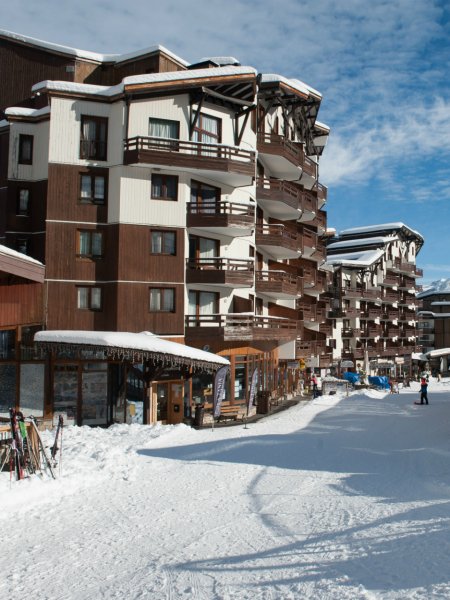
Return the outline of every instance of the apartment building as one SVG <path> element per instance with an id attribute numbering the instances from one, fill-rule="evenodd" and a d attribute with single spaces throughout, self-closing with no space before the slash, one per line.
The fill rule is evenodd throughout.
<path id="1" fill-rule="evenodd" d="M 412 356 L 417 346 L 417 307 L 416 292 L 421 287 L 416 284 L 416 279 L 424 274 L 416 265 L 416 257 L 423 244 L 423 238 L 418 232 L 399 222 L 347 229 L 330 238 L 327 245 L 327 262 L 334 268 L 333 294 L 331 315 L 334 320 L 334 337 L 337 343 L 335 351 L 336 363 L 345 359 L 346 364 L 360 365 L 368 372 L 410 374 Z"/>
<path id="2" fill-rule="evenodd" d="M 29 100 L 5 108 L 5 119 L 0 123 L 1 163 L 6 183 L 3 189 L 2 242 L 45 263 L 45 312 L 42 325 L 48 330 L 152 332 L 160 336 L 227 357 L 232 365 L 225 398 L 230 404 L 247 405 L 253 380 L 261 396 L 279 398 L 295 391 L 302 365 L 325 366 L 331 363 L 331 351 L 326 342 L 332 332 L 327 317 L 325 247 L 321 238 L 326 226 L 326 189 L 318 180 L 318 163 L 330 129 L 317 120 L 321 99 L 320 93 L 298 80 L 259 73 L 255 68 L 242 66 L 232 57 L 210 58 L 191 66 L 161 47 L 124 57 L 106 57 L 60 47 L 3 32 L 0 42 L 9 47 L 15 44 L 39 61 L 40 52 L 52 55 L 67 77 L 33 82 Z M 183 374 L 174 369 L 167 381 L 155 383 L 156 420 L 177 422 L 190 415 L 196 402 L 210 408 L 214 386 L 212 374 Z M 49 390 L 54 410 L 65 404 L 64 388 L 77 406 L 74 422 L 83 423 L 83 368 L 70 356 L 53 356 Z M 127 419 L 113 408 L 124 396 L 135 404 L 140 401 L 139 365 L 125 373 L 110 369 L 108 400 L 113 405 L 110 420 Z M 183 389 L 183 410 L 170 415 L 171 394 L 179 394 Z M 21 53 L 10 50 L 16 61 Z"/>
<path id="3" fill-rule="evenodd" d="M 423 354 L 428 354 L 432 368 L 447 373 L 448 369 L 448 356 L 450 352 L 450 291 L 449 280 L 443 280 L 432 283 L 427 289 L 420 292 L 417 296 L 419 302 L 418 323 L 418 330 L 419 334 L 418 343 Z"/>

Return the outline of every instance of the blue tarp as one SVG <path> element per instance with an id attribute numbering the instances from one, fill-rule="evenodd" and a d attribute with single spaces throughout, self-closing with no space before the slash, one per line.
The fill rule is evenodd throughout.
<path id="1" fill-rule="evenodd" d="M 346 372 L 344 373 L 343 374 L 343 378 L 352 384 L 359 383 L 360 383 L 360 376 L 358 373 L 350 372 Z"/>
<path id="2" fill-rule="evenodd" d="M 369 376 L 368 381 L 369 379 L 369 384 L 386 389 L 390 389 L 389 380 L 390 379 L 386 376 Z"/>

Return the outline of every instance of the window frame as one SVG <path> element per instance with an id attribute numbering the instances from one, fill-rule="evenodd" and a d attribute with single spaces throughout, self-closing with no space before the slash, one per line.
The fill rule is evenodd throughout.
<path id="1" fill-rule="evenodd" d="M 107 204 L 108 188 L 108 178 L 107 173 L 103 172 L 104 171 L 98 173 L 94 171 L 88 171 L 84 172 L 79 172 L 79 184 L 78 188 L 79 190 L 78 203 L 82 205 L 93 205 L 104 206 Z M 103 199 L 96 199 L 95 194 L 95 182 L 96 178 L 102 178 L 104 182 L 103 191 L 104 192 Z M 82 194 L 83 185 L 82 187 L 83 177 L 88 178 L 89 176 L 90 182 L 91 197 L 83 197 Z"/>
<path id="2" fill-rule="evenodd" d="M 150 254 L 157 256 L 177 256 L 177 232 L 174 230 L 154 229 L 150 229 Z M 162 239 L 161 244 L 162 252 L 157 252 L 153 251 L 153 234 L 161 234 Z M 169 235 L 173 236 L 173 245 L 174 251 L 169 253 L 164 251 L 165 243 L 164 238 Z"/>
<path id="3" fill-rule="evenodd" d="M 32 165 L 33 163 L 34 138 L 34 136 L 30 134 L 19 134 L 19 146 L 18 163 L 25 165 Z M 25 156 L 24 147 L 26 142 L 30 142 L 30 147 L 29 158 Z"/>
<path id="4" fill-rule="evenodd" d="M 18 188 L 17 193 L 16 212 L 16 216 L 30 216 L 30 206 L 31 192 L 30 188 L 22 186 Z M 27 192 L 28 196 L 27 201 L 27 205 L 25 210 L 21 209 L 21 193 L 23 192 Z"/>
<path id="5" fill-rule="evenodd" d="M 78 310 L 100 312 L 103 310 L 103 290 L 101 286 L 95 285 L 86 286 L 84 285 L 76 285 L 76 305 Z M 79 298 L 79 290 L 87 290 L 87 307 L 80 306 Z M 100 303 L 99 307 L 93 307 L 93 302 L 92 302 L 94 290 L 99 290 L 100 294 Z"/>
<path id="6" fill-rule="evenodd" d="M 153 286 L 149 288 L 149 312 L 153 314 L 158 314 L 162 313 L 167 314 L 174 314 L 176 311 L 176 289 L 173 287 L 155 287 Z M 172 294 L 172 305 L 170 309 L 165 309 L 161 308 L 157 309 L 152 309 L 152 304 L 151 299 L 153 290 L 161 292 L 160 301 L 160 307 L 164 305 L 164 295 L 171 290 Z"/>
<path id="7" fill-rule="evenodd" d="M 178 201 L 178 195 L 179 179 L 178 175 L 166 174 L 161 173 L 157 172 L 158 173 L 152 173 L 151 178 L 151 200 L 158 200 L 176 202 Z M 159 177 L 164 179 L 161 185 L 161 189 L 166 189 L 166 195 L 158 196 L 154 195 L 154 179 Z M 166 181 L 167 179 L 171 179 L 175 182 L 176 186 L 176 193 L 174 198 L 167 195 L 167 191 L 168 187 Z"/>
<path id="8" fill-rule="evenodd" d="M 104 257 L 104 251 L 105 247 L 104 240 L 104 232 L 96 229 L 77 229 L 77 241 L 76 252 L 77 258 L 81 259 L 96 260 L 102 260 Z M 101 254 L 92 254 L 93 244 L 93 239 L 94 235 L 101 235 Z M 81 253 L 81 241 L 82 235 L 88 234 L 88 240 L 89 252 L 85 253 Z"/>
<path id="9" fill-rule="evenodd" d="M 194 137 L 194 134 L 197 134 L 199 139 L 195 141 L 199 143 L 216 144 L 222 144 L 222 118 L 211 115 L 201 112 L 200 113 L 195 126 L 192 131 Z M 207 130 L 203 128 L 203 120 L 205 117 L 212 120 L 216 121 L 218 125 L 217 129 L 218 133 L 216 134 Z M 215 142 L 207 141 L 202 140 L 204 134 L 217 140 Z"/>
<path id="10" fill-rule="evenodd" d="M 107 161 L 108 135 L 108 117 L 89 115 L 81 115 L 80 134 L 80 140 L 79 159 L 92 160 Z M 84 124 L 88 121 L 94 122 L 96 124 L 95 139 L 84 139 L 83 132 Z M 105 126 L 105 139 L 101 140 L 99 134 L 103 123 Z M 88 143 L 94 143 L 95 152 L 90 152 L 89 149 Z M 100 151 L 101 147 L 100 144 L 104 144 L 103 152 Z"/>

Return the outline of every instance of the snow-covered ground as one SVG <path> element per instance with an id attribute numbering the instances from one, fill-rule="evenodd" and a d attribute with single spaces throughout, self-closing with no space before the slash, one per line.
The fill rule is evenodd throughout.
<path id="1" fill-rule="evenodd" d="M 418 384 L 395 395 L 372 392 L 354 394 L 347 398 L 326 395 L 250 425 L 197 431 L 184 426 L 114 426 L 107 430 L 71 427 L 64 430 L 61 476 L 57 480 L 33 478 L 10 485 L 8 472 L 0 474 L 0 527 L 2 546 L 0 561 L 0 597 L 39 600 L 137 599 L 260 600 L 423 599 L 450 598 L 450 383 L 433 383 L 429 387 L 430 406 L 416 406 Z"/>

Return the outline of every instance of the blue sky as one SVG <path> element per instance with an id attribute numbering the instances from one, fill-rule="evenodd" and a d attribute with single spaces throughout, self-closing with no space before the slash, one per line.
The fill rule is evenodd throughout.
<path id="1" fill-rule="evenodd" d="M 303 80 L 324 94 L 319 119 L 333 130 L 321 164 L 321 181 L 329 187 L 327 208 L 329 225 L 337 229 L 386 222 L 402 221 L 425 236 L 425 243 L 417 262 L 424 270 L 423 284 L 450 276 L 450 2 L 423 0 L 260 0 L 134 0 L 128 4 L 120 0 L 43 0 L 39 3 L 16 0 L 3 7 L 0 28 L 60 44 L 103 53 L 124 53 L 160 44 L 192 63 L 206 56 L 234 56 L 244 65 L 250 65 L 265 73 L 275 73 Z"/>

